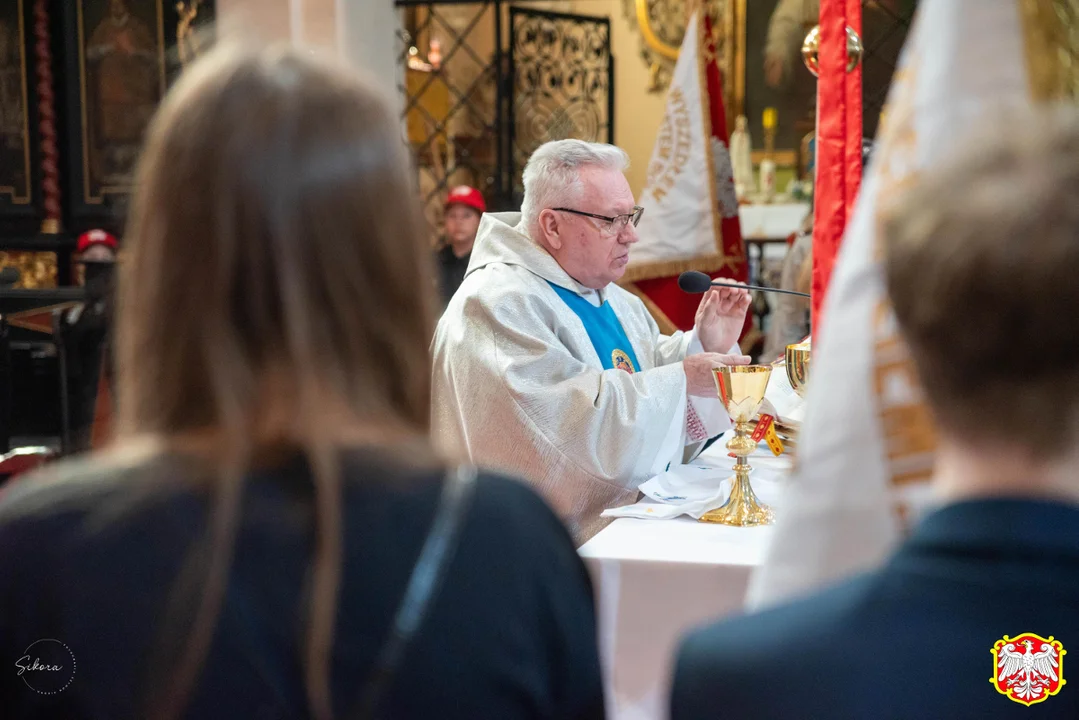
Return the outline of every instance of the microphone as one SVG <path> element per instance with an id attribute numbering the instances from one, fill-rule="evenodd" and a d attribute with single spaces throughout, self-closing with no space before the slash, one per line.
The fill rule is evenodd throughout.
<path id="1" fill-rule="evenodd" d="M 21 277 L 21 273 L 17 268 L 8 266 L 0 270 L 0 288 L 5 288 L 10 287 L 18 283 Z"/>
<path id="2" fill-rule="evenodd" d="M 694 294 L 706 293 L 712 287 L 728 287 L 749 290 L 793 295 L 801 297 L 810 298 L 809 294 L 795 291 L 761 286 L 747 285 L 742 285 L 731 282 L 724 282 L 711 279 L 707 274 L 697 271 L 686 271 L 679 276 L 678 283 L 680 289 L 687 293 Z"/>

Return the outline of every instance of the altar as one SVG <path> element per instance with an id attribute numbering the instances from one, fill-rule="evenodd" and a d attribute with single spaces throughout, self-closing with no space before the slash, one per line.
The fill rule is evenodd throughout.
<path id="1" fill-rule="evenodd" d="M 595 589 L 598 623 L 598 640 L 604 671 L 608 717 L 617 720 L 653 720 L 667 717 L 669 687 L 679 640 L 686 631 L 741 610 L 751 571 L 763 561 L 774 527 L 741 528 L 702 523 L 687 517 L 665 520 L 619 518 L 578 549 L 591 574 Z M 763 467 L 753 474 L 753 487 L 761 500 L 780 510 L 786 473 L 767 472 Z M 733 463 L 719 442 L 700 458 L 719 467 Z M 751 463 L 764 456 L 760 450 L 749 459 Z"/>

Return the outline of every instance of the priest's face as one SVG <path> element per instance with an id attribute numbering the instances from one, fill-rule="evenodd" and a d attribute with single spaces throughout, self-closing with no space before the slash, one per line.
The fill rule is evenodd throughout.
<path id="1" fill-rule="evenodd" d="M 546 237 L 546 247 L 567 273 L 578 282 L 589 288 L 600 289 L 621 278 L 629 261 L 630 246 L 639 239 L 631 222 L 614 231 L 611 224 L 604 220 L 566 212 L 545 212 L 546 218 L 541 219 L 542 231 Z M 625 176 L 619 171 L 587 166 L 580 173 L 583 190 L 579 198 L 567 207 L 576 211 L 609 217 L 633 213 L 634 198 Z"/>

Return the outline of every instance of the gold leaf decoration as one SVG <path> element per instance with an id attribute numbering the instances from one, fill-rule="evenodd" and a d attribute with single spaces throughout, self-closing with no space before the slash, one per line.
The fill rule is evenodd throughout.
<path id="1" fill-rule="evenodd" d="M 13 287 L 27 289 L 48 289 L 57 287 L 57 273 L 56 254 L 49 252 L 0 251 L 0 268 L 13 267 L 20 271 L 20 281 Z"/>
<path id="2" fill-rule="evenodd" d="M 735 2 L 745 0 L 623 0 L 623 11 L 630 25 L 640 33 L 640 56 L 650 72 L 648 92 L 657 93 L 665 91 L 668 87 L 683 39 L 689 13 L 701 2 L 712 23 L 712 31 L 720 66 L 725 76 L 731 77 L 734 64 L 735 39 L 734 34 Z M 729 95 L 731 88 L 725 87 L 725 95 Z"/>

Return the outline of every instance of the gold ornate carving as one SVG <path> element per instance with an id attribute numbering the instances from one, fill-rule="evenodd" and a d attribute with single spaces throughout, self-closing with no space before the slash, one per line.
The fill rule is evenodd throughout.
<path id="1" fill-rule="evenodd" d="M 625 14 L 631 25 L 636 26 L 641 35 L 641 56 L 650 70 L 649 92 L 663 92 L 669 85 L 672 71 L 678 57 L 689 15 L 700 1 L 712 22 L 713 36 L 719 57 L 719 64 L 726 78 L 739 73 L 735 58 L 735 48 L 743 46 L 744 24 L 740 36 L 736 27 L 736 5 L 744 6 L 745 0 L 623 0 Z M 725 94 L 732 95 L 730 89 Z"/>
<path id="2" fill-rule="evenodd" d="M 631 26 L 636 26 L 641 35 L 641 57 L 650 70 L 648 92 L 661 92 L 669 85 L 674 64 L 677 59 L 685 28 L 687 14 L 686 0 L 623 0 L 625 14 Z"/>
<path id="3" fill-rule="evenodd" d="M 1020 0 L 1020 4 L 1028 75 L 1033 99 L 1039 101 L 1068 100 L 1079 101 L 1079 0 Z"/>
<path id="4" fill-rule="evenodd" d="M 178 18 L 176 33 L 177 53 L 182 66 L 186 66 L 199 56 L 201 49 L 201 44 L 199 36 L 194 27 L 194 23 L 199 11 L 202 0 L 179 0 L 175 5 Z"/>
<path id="5" fill-rule="evenodd" d="M 636 17 L 644 42 L 652 51 L 669 60 L 677 60 L 681 38 L 684 34 L 686 9 L 683 2 L 675 0 L 635 0 Z M 669 41 L 678 38 L 677 44 Z"/>
<path id="6" fill-rule="evenodd" d="M 14 287 L 28 289 L 48 289 L 57 287 L 57 267 L 55 253 L 49 252 L 0 251 L 0 269 L 7 267 L 13 267 L 20 271 L 21 279 Z"/>

